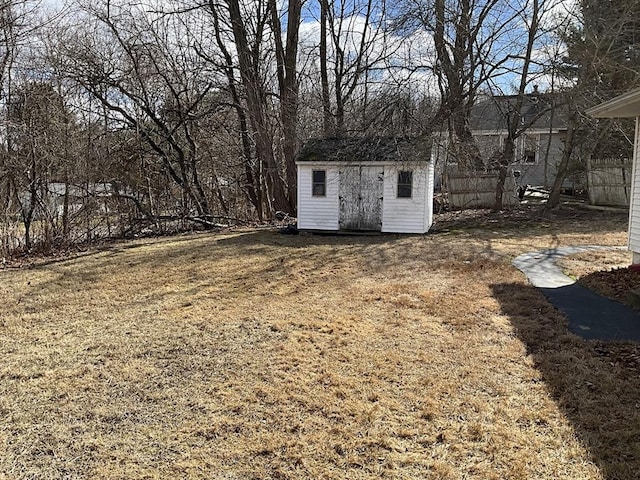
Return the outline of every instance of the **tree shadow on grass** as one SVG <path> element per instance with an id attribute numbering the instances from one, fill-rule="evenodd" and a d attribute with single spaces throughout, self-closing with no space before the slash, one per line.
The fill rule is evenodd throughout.
<path id="1" fill-rule="evenodd" d="M 576 434 L 602 472 L 604 478 L 611 480 L 640 478 L 640 376 L 638 371 L 627 364 L 616 361 L 621 351 L 637 349 L 638 344 L 627 342 L 608 342 L 585 340 L 569 332 L 565 318 L 547 301 L 539 290 L 534 287 L 517 283 L 492 285 L 493 294 L 500 304 L 503 313 L 509 317 L 517 335 L 525 345 L 558 405 L 568 420 L 573 424 Z"/>

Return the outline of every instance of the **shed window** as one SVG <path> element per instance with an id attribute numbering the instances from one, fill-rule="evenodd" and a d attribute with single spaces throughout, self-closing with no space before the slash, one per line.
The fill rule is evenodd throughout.
<path id="1" fill-rule="evenodd" d="M 326 196 L 326 170 L 313 170 L 312 175 L 312 196 Z"/>
<path id="2" fill-rule="evenodd" d="M 412 171 L 400 171 L 398 174 L 398 181 L 397 198 L 410 198 L 412 195 Z"/>

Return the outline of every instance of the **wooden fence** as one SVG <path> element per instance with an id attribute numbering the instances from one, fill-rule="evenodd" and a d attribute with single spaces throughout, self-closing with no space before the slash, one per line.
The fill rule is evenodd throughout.
<path id="1" fill-rule="evenodd" d="M 490 208 L 494 207 L 498 177 L 498 173 L 482 173 L 448 172 L 446 176 L 446 187 L 448 194 L 448 198 L 450 207 L 455 209 L 478 208 Z M 517 196 L 515 181 L 513 175 L 508 175 L 505 182 L 503 198 L 503 208 L 512 208 L 519 204 L 519 200 Z"/>
<path id="2" fill-rule="evenodd" d="M 588 190 L 590 203 L 594 205 L 617 206 L 630 206 L 632 168 L 632 159 L 606 158 L 604 159 L 591 159 L 588 163 L 587 173 L 588 181 Z"/>

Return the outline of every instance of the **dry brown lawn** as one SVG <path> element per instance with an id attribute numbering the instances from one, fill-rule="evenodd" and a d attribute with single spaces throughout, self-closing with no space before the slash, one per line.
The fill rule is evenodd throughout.
<path id="1" fill-rule="evenodd" d="M 284 236 L 268 230 L 195 235 L 122 244 L 74 259 L 0 271 L 0 478 L 15 479 L 159 479 L 632 479 L 640 473 L 640 376 L 608 357 L 608 344 L 586 342 L 568 333 L 565 321 L 509 262 L 517 254 L 558 245 L 624 244 L 626 216 L 568 211 L 545 217 L 529 212 L 502 217 L 485 214 L 474 218 L 440 217 L 435 233 L 422 236 L 335 237 L 331 236 Z"/>

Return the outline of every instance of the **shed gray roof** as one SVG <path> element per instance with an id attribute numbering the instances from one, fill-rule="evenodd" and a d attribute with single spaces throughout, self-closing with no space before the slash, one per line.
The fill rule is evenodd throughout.
<path id="1" fill-rule="evenodd" d="M 495 96 L 476 104 L 471 110 L 470 125 L 472 131 L 483 130 L 498 131 L 507 130 L 507 114 L 515 110 L 518 97 L 514 96 Z M 525 96 L 520 115 L 529 129 L 567 129 L 567 124 L 566 114 L 560 109 L 552 109 L 553 105 L 549 95 L 533 93 Z"/>
<path id="2" fill-rule="evenodd" d="M 314 139 L 308 141 L 299 152 L 296 160 L 300 162 L 313 161 L 342 162 L 391 162 L 430 161 L 430 144 L 428 140 L 405 137 L 363 137 L 359 138 L 349 137 Z"/>

